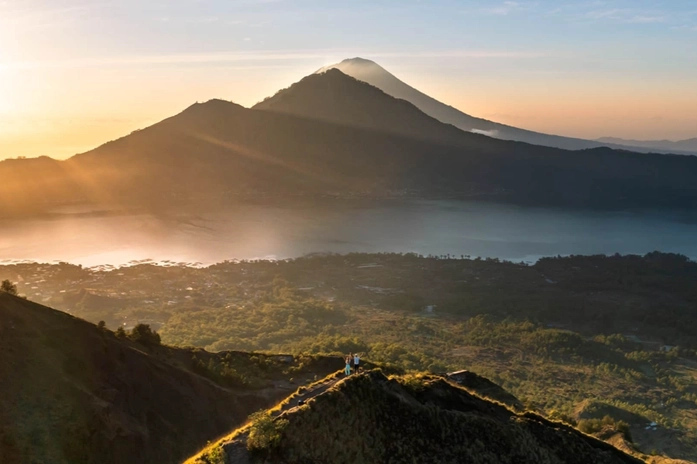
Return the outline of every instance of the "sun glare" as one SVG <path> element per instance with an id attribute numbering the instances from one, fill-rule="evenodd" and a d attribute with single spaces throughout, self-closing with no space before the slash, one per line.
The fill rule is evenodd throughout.
<path id="1" fill-rule="evenodd" d="M 12 108 L 11 88 L 10 81 L 10 72 L 3 68 L 2 62 L 0 64 L 0 112 L 9 112 Z"/>

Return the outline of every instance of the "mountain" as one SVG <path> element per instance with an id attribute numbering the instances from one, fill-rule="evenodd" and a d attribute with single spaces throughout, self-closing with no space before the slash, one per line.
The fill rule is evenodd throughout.
<path id="1" fill-rule="evenodd" d="M 300 366 L 300 361 L 286 356 L 276 357 L 232 352 L 213 354 L 204 351 L 145 345 L 131 340 L 117 338 L 113 333 L 61 312 L 0 292 L 0 448 L 0 462 L 6 464 L 39 462 L 56 464 L 89 463 L 124 463 L 177 462 L 204 446 L 208 440 L 242 424 L 250 413 L 270 406 L 296 388 L 283 373 L 287 368 Z M 340 359 L 303 359 L 303 368 L 289 375 L 301 380 L 333 372 Z M 259 377 L 253 385 L 233 381 L 234 377 L 216 377 L 208 367 L 233 366 L 249 378 Z M 267 367 L 267 371 L 260 371 L 259 361 Z"/>
<path id="2" fill-rule="evenodd" d="M 631 140 L 613 137 L 603 137 L 596 140 L 604 143 L 645 148 L 655 150 L 670 151 L 675 153 L 684 152 L 693 154 L 697 154 L 697 138 L 686 139 L 677 141 L 665 140 Z"/>
<path id="3" fill-rule="evenodd" d="M 606 205 L 641 195 L 644 207 L 665 195 L 653 189 L 661 176 L 656 169 L 660 165 L 677 163 L 690 170 L 697 159 L 681 156 L 666 156 L 658 157 L 603 148 L 578 151 L 568 151 L 487 137 L 479 134 L 459 130 L 453 125 L 441 123 L 405 100 L 392 98 L 380 89 L 357 79 L 351 79 L 337 69 L 331 69 L 322 73 L 311 75 L 256 105 L 254 109 L 268 111 L 339 124 L 345 127 L 360 128 L 398 135 L 420 141 L 437 142 L 437 146 L 428 147 L 420 174 L 425 175 L 433 173 L 433 184 L 450 188 L 459 182 L 459 194 L 475 193 L 499 198 L 510 197 L 507 192 L 524 202 L 570 204 L 598 207 L 602 202 Z M 685 173 L 671 170 L 670 179 L 665 186 L 671 196 L 681 190 L 674 181 Z M 687 184 L 683 184 L 687 191 L 682 191 L 689 196 L 697 191 Z M 647 188 L 654 192 L 644 197 Z M 602 201 L 596 195 L 606 197 Z"/>
<path id="4" fill-rule="evenodd" d="M 406 101 L 393 98 L 377 88 L 334 70 L 310 76 L 250 109 L 220 99 L 196 104 L 175 116 L 67 160 L 9 160 L 0 162 L 0 178 L 9 180 L 0 184 L 0 215 L 44 213 L 67 204 L 88 202 L 108 209 L 153 211 L 224 206 L 237 201 L 273 197 L 275 203 L 301 197 L 352 196 L 382 198 L 397 194 L 421 197 L 458 198 L 482 198 L 528 204 L 592 208 L 697 208 L 697 158 L 681 156 L 656 156 L 612 150 L 606 148 L 574 152 L 497 139 L 461 130 L 430 117 Z"/>
<path id="5" fill-rule="evenodd" d="M 322 74 L 313 74 L 255 105 L 253 109 L 294 115 L 349 127 L 355 127 L 386 134 L 395 134 L 405 137 L 431 141 L 440 144 L 452 144 L 478 148 L 493 147 L 489 139 L 482 137 L 471 137 L 455 127 L 428 116 L 411 103 L 405 100 L 391 98 L 379 89 L 352 78 L 337 70 L 330 70 Z"/>
<path id="6" fill-rule="evenodd" d="M 501 404 L 486 399 L 467 389 L 457 386 L 438 376 L 387 376 L 375 370 L 337 381 L 331 379 L 326 387 L 294 399 L 282 413 L 273 417 L 258 416 L 248 427 L 239 430 L 188 461 L 189 464 L 218 463 L 236 464 L 249 462 L 278 463 L 410 463 L 414 462 L 445 463 L 464 462 L 468 463 L 563 464 L 638 464 L 644 462 L 602 441 L 584 434 L 566 424 L 550 421 L 532 413 L 516 413 Z"/>
<path id="7" fill-rule="evenodd" d="M 500 139 L 520 141 L 532 144 L 572 150 L 607 147 L 643 152 L 657 152 L 683 154 L 697 153 L 697 149 L 691 144 L 637 144 L 619 139 L 601 139 L 597 141 L 552 135 L 522 129 L 468 115 L 423 93 L 403 82 L 373 61 L 361 58 L 352 58 L 320 69 L 316 72 L 320 74 L 332 69 L 337 69 L 348 75 L 377 87 L 393 97 L 409 101 L 425 113 L 445 123 L 451 124 L 465 131 L 483 134 Z"/>

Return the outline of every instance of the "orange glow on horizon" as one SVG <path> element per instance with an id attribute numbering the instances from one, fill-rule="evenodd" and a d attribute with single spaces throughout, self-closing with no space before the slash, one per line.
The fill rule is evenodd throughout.
<path id="1" fill-rule="evenodd" d="M 315 63 L 272 68 L 268 66 L 237 68 L 233 67 L 151 68 L 146 67 L 76 68 L 21 70 L 0 67 L 0 158 L 48 156 L 61 159 L 86 151 L 176 114 L 195 102 L 216 98 L 230 100 L 248 107 L 321 67 L 325 60 Z M 518 127 L 552 134 L 588 138 L 607 136 L 642 139 L 683 139 L 697 136 L 697 89 L 686 79 L 675 78 L 665 82 L 625 81 L 596 77 L 524 76 L 516 81 L 502 75 L 496 78 L 475 74 L 467 76 L 439 73 L 430 68 L 428 74 L 392 67 L 388 63 L 384 66 L 408 84 L 471 115 Z"/>

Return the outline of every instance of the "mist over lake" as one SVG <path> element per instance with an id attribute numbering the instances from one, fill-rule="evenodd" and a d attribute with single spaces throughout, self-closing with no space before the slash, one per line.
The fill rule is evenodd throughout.
<path id="1" fill-rule="evenodd" d="M 696 214 L 568 211 L 531 208 L 479 202 L 421 201 L 399 201 L 368 205 L 347 203 L 288 207 L 257 205 L 236 206 L 223 211 L 184 215 L 135 215 L 62 214 L 46 219 L 0 221 L 0 260 L 64 261 L 89 266 L 104 264 L 122 265 L 134 260 L 151 260 L 209 264 L 229 259 L 290 258 L 316 252 L 415 252 L 421 254 L 491 257 L 515 261 L 534 261 L 543 256 L 579 254 L 643 254 L 655 250 L 678 253 L 697 259 L 697 218 Z"/>

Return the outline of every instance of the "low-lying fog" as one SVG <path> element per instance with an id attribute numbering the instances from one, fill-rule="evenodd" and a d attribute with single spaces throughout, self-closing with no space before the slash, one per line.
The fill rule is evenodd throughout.
<path id="1" fill-rule="evenodd" d="M 615 212 L 574 212 L 474 202 L 413 201 L 366 206 L 343 204 L 306 207 L 236 206 L 222 212 L 193 215 L 87 215 L 63 214 L 47 219 L 0 221 L 0 260 L 64 261 L 90 266 L 100 264 L 123 265 L 133 260 L 149 259 L 208 264 L 229 259 L 273 258 L 295 257 L 314 252 L 416 252 L 422 254 L 493 257 L 515 261 L 534 261 L 541 256 L 579 254 L 645 253 L 655 250 L 680 253 L 697 259 L 697 215 Z"/>

